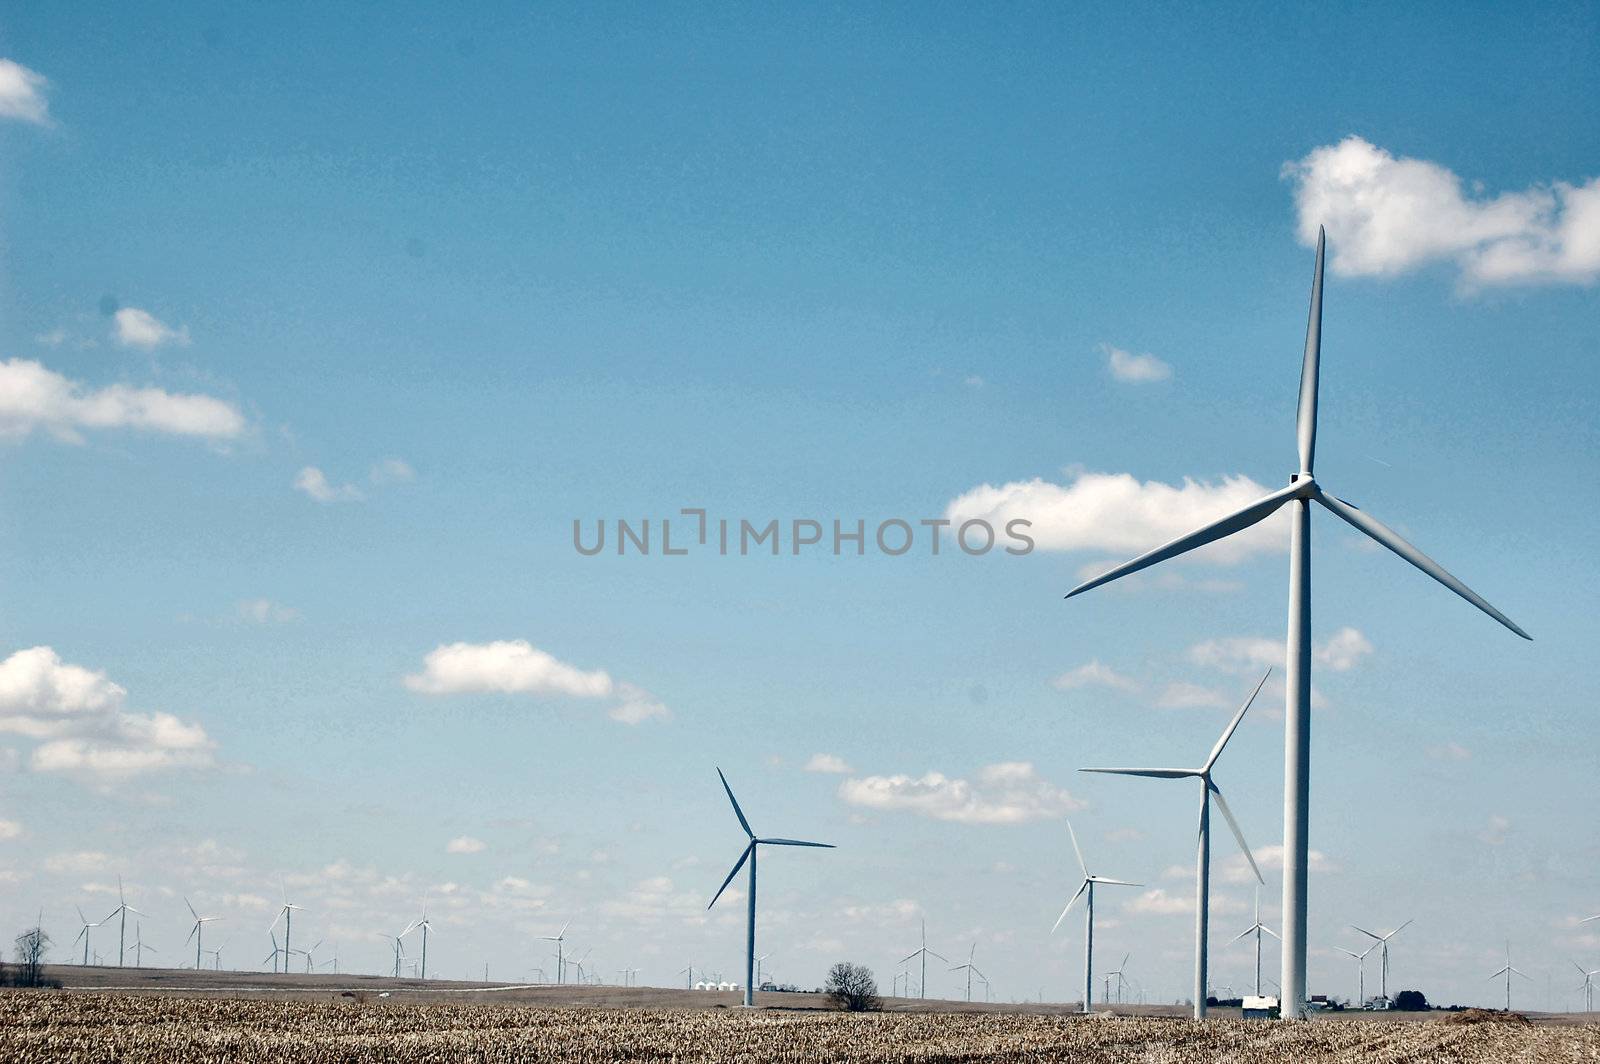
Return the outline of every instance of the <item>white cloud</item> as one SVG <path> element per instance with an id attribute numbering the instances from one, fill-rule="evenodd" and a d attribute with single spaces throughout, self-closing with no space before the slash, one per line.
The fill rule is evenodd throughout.
<path id="1" fill-rule="evenodd" d="M 16 821 L 0 819 L 0 840 L 13 840 L 21 837 L 24 833 L 22 825 Z"/>
<path id="2" fill-rule="evenodd" d="M 382 484 L 404 482 L 409 482 L 415 478 L 415 471 L 408 463 L 398 457 L 387 458 L 373 466 L 369 474 L 369 479 L 375 484 Z"/>
<path id="3" fill-rule="evenodd" d="M 1127 912 L 1158 915 L 1168 915 L 1194 912 L 1195 906 L 1194 899 L 1180 895 L 1170 894 L 1163 888 L 1153 888 L 1142 893 L 1132 900 L 1124 903 L 1121 908 Z"/>
<path id="4" fill-rule="evenodd" d="M 265 598 L 241 600 L 236 607 L 238 615 L 241 619 L 261 624 L 292 622 L 300 617 L 300 611 Z"/>
<path id="5" fill-rule="evenodd" d="M 47 126 L 50 121 L 47 102 L 43 95 L 48 83 L 43 76 L 9 59 L 0 59 L 0 118 L 8 118 Z"/>
<path id="6" fill-rule="evenodd" d="M 1321 645 L 1314 648 L 1313 655 L 1317 664 L 1332 671 L 1347 671 L 1357 666 L 1361 660 L 1372 653 L 1374 648 L 1368 639 L 1357 629 L 1347 626 L 1342 628 Z"/>
<path id="7" fill-rule="evenodd" d="M 965 378 L 963 383 L 968 387 L 974 389 L 978 389 L 984 387 L 985 381 L 983 377 L 976 375 L 970 375 Z"/>
<path id="8" fill-rule="evenodd" d="M 330 503 L 338 501 L 358 501 L 364 498 L 364 494 L 353 483 L 334 486 L 320 468 L 313 466 L 306 466 L 299 471 L 293 482 L 293 487 L 319 503 Z"/>
<path id="9" fill-rule="evenodd" d="M 187 345 L 190 341 L 187 327 L 174 328 L 161 321 L 147 311 L 132 307 L 122 307 L 113 314 L 113 335 L 119 344 L 149 350 L 168 343 Z"/>
<path id="10" fill-rule="evenodd" d="M 1396 156 L 1354 135 L 1334 145 L 1321 146 L 1283 168 L 1284 177 L 1294 182 L 1299 236 L 1308 247 L 1314 244 L 1319 223 L 1328 228 L 1333 270 L 1344 275 L 1395 276 L 1435 262 L 1452 263 L 1467 286 L 1548 283 L 1592 284 L 1600 277 L 1600 177 L 1578 185 L 1560 181 L 1490 196 L 1475 188 L 1467 191 L 1460 176 L 1436 162 Z"/>
<path id="11" fill-rule="evenodd" d="M 210 766 L 213 744 L 199 724 L 187 723 L 168 713 L 134 713 L 124 709 L 126 691 L 99 672 L 63 662 L 52 648 L 43 646 L 17 651 L 0 663 L 0 730 L 45 741 L 33 751 L 29 764 L 34 771 L 67 773 L 107 780 L 167 769 Z"/>
<path id="12" fill-rule="evenodd" d="M 1235 884 L 1256 884 L 1256 879 L 1242 853 L 1234 852 L 1222 862 L 1220 874 L 1224 882 Z M 1265 873 L 1283 868 L 1283 846 L 1278 843 L 1254 848 L 1254 856 L 1257 866 Z M 1342 869 L 1319 850 L 1308 850 L 1308 869 L 1312 874 L 1337 873 Z"/>
<path id="13" fill-rule="evenodd" d="M 1226 672 L 1253 675 L 1270 666 L 1282 666 L 1285 655 L 1285 645 L 1282 639 L 1263 637 L 1226 637 L 1201 642 L 1190 648 L 1188 657 L 1196 664 Z M 1345 625 L 1322 643 L 1313 646 L 1313 658 L 1317 664 L 1331 671 L 1350 671 L 1374 651 L 1374 647 L 1360 630 Z"/>
<path id="14" fill-rule="evenodd" d="M 112 858 L 106 853 L 95 851 L 77 851 L 53 854 L 45 859 L 44 866 L 47 872 L 58 875 L 98 875 L 111 868 Z"/>
<path id="15" fill-rule="evenodd" d="M 0 438 L 24 438 L 39 428 L 66 442 L 81 442 L 81 429 L 133 429 L 179 435 L 221 439 L 237 437 L 245 431 L 245 419 L 233 404 L 205 395 L 172 393 L 156 388 L 140 388 L 117 384 L 94 390 L 54 372 L 34 360 L 16 359 L 0 362 Z"/>
<path id="16" fill-rule="evenodd" d="M 1100 349 L 1106 355 L 1108 369 L 1114 378 L 1125 383 L 1148 383 L 1169 380 L 1173 373 L 1169 364 L 1149 353 L 1135 354 L 1108 344 L 1101 344 Z"/>
<path id="17" fill-rule="evenodd" d="M 1177 709 L 1200 708 L 1225 708 L 1229 706 L 1228 699 L 1213 689 L 1192 683 L 1179 681 L 1168 684 L 1157 698 L 1157 705 L 1161 708 Z"/>
<path id="18" fill-rule="evenodd" d="M 976 487 L 948 503 L 945 516 L 957 525 L 966 520 L 985 519 L 997 530 L 1013 519 L 1031 520 L 1030 532 L 1039 550 L 1090 550 L 1115 553 L 1116 558 L 1096 572 L 1191 531 L 1265 496 L 1269 490 L 1246 476 L 1229 476 L 1216 483 L 1187 479 L 1178 487 L 1154 481 L 1141 482 L 1131 475 L 1082 472 L 1065 485 L 1039 479 Z M 1229 565 L 1263 552 L 1285 551 L 1287 543 L 1280 514 L 1183 557 Z"/>
<path id="19" fill-rule="evenodd" d="M 488 847 L 483 841 L 474 837 L 464 835 L 450 839 L 446 846 L 446 852 L 450 854 L 470 855 L 480 853 Z"/>
<path id="20" fill-rule="evenodd" d="M 1013 824 L 1040 819 L 1055 818 L 1084 807 L 1081 801 L 1039 777 L 1033 765 L 1027 762 L 1007 762 L 983 766 L 974 781 L 949 777 L 934 771 L 917 778 L 905 775 L 875 776 L 844 781 L 839 788 L 839 797 L 848 804 L 885 811 L 905 811 L 939 820 L 979 824 Z"/>
<path id="21" fill-rule="evenodd" d="M 403 678 L 407 688 L 430 696 L 475 693 L 526 694 L 592 699 L 618 698 L 619 702 L 607 712 L 611 719 L 630 725 L 653 719 L 671 719 L 670 710 L 647 691 L 632 684 L 616 681 L 604 670 L 585 671 L 562 661 L 522 639 L 475 644 L 462 642 L 440 645 L 425 656 L 422 671 Z"/>
<path id="22" fill-rule="evenodd" d="M 1428 755 L 1436 760 L 1455 761 L 1465 761 L 1470 759 L 1472 754 L 1467 748 L 1456 742 L 1452 741 L 1429 748 Z"/>
<path id="23" fill-rule="evenodd" d="M 1478 834 L 1478 839 L 1488 845 L 1495 846 L 1503 845 L 1507 840 L 1511 827 L 1510 819 L 1502 815 L 1493 815 L 1488 818 L 1486 825 Z"/>
<path id="24" fill-rule="evenodd" d="M 851 766 L 841 758 L 835 755 L 826 753 L 818 753 L 811 756 L 804 766 L 804 770 L 808 772 L 830 774 L 849 774 L 852 770 Z"/>
<path id="25" fill-rule="evenodd" d="M 1139 685 L 1136 681 L 1115 671 L 1097 660 L 1091 661 L 1057 676 L 1051 681 L 1053 686 L 1061 690 L 1069 690 L 1092 686 L 1128 691 L 1137 690 Z"/>

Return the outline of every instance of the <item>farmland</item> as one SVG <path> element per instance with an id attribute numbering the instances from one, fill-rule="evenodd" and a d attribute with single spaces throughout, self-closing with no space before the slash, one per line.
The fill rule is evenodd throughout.
<path id="1" fill-rule="evenodd" d="M 304 997 L 18 991 L 0 994 L 0 1060 L 159 1061 L 225 1058 L 238 1061 L 335 1060 L 763 1061 L 835 1060 L 860 1062 L 1069 1060 L 1074 1062 L 1187 1061 L 1600 1061 L 1600 1025 L 1364 1021 L 1276 1024 L 1141 1017 L 1078 1018 L 1002 1011 L 847 1014 L 817 1010 L 547 1006 L 447 1000 L 423 1005 L 363 993 Z"/>

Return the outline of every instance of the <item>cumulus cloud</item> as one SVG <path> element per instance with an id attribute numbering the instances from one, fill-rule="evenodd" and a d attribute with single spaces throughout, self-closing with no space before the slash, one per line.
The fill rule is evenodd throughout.
<path id="1" fill-rule="evenodd" d="M 82 442 L 82 430 L 130 429 L 219 440 L 237 437 L 245 431 L 245 418 L 233 404 L 205 395 L 172 393 L 156 388 L 140 388 L 116 383 L 96 390 L 65 377 L 32 360 L 14 359 L 0 362 L 0 438 L 24 438 L 39 428 L 66 442 Z"/>
<path id="2" fill-rule="evenodd" d="M 815 753 L 803 766 L 805 771 L 814 773 L 835 774 L 849 774 L 852 770 L 851 766 L 841 758 L 835 755 L 826 753 Z"/>
<path id="3" fill-rule="evenodd" d="M 1246 476 L 1229 476 L 1216 483 L 1186 479 L 1176 486 L 1154 481 L 1141 482 L 1131 475 L 1081 472 L 1064 485 L 1037 478 L 998 485 L 983 484 L 955 498 L 947 506 L 945 516 L 955 524 L 982 518 L 998 529 L 1013 519 L 1029 519 L 1037 550 L 1098 551 L 1116 555 L 1100 571 L 1186 533 L 1269 494 L 1268 489 Z M 1287 542 L 1281 512 L 1251 527 L 1183 557 L 1187 559 L 1230 565 L 1260 553 L 1285 551 Z"/>
<path id="4" fill-rule="evenodd" d="M 1270 666 L 1282 666 L 1285 654 L 1285 645 L 1282 639 L 1263 637 L 1225 637 L 1202 642 L 1191 647 L 1188 657 L 1196 664 L 1231 673 L 1254 674 Z M 1360 630 L 1346 625 L 1321 643 L 1313 646 L 1313 657 L 1316 664 L 1331 671 L 1348 671 L 1357 667 L 1375 648 Z"/>
<path id="5" fill-rule="evenodd" d="M 1355 667 L 1375 649 L 1360 630 L 1346 626 L 1337 632 L 1325 642 L 1313 648 L 1313 655 L 1317 664 L 1332 671 L 1347 671 Z"/>
<path id="6" fill-rule="evenodd" d="M 10 820 L 0 819 L 0 841 L 11 840 L 21 837 L 24 832 L 21 824 L 15 821 Z"/>
<path id="7" fill-rule="evenodd" d="M 1172 894 L 1161 888 L 1153 888 L 1124 903 L 1121 909 L 1131 913 L 1155 915 L 1171 915 L 1193 913 L 1197 907 L 1195 897 L 1184 894 Z M 1233 899 L 1213 895 L 1210 899 L 1210 912 L 1215 915 L 1246 911 L 1245 906 Z M 1190 869 L 1190 877 L 1194 872 Z"/>
<path id="8" fill-rule="evenodd" d="M 1256 884 L 1256 879 L 1242 853 L 1233 853 L 1222 862 L 1221 877 L 1225 882 L 1236 884 Z M 1254 853 L 1256 863 L 1263 873 L 1283 869 L 1283 849 L 1282 844 L 1272 844 L 1255 848 Z M 1333 873 L 1341 871 L 1340 867 L 1328 858 L 1322 851 L 1308 850 L 1308 869 L 1312 874 Z M 1187 871 L 1192 874 L 1192 868 Z"/>
<path id="9" fill-rule="evenodd" d="M 1013 824 L 1042 819 L 1055 818 L 1084 807 L 1084 803 L 1039 777 L 1033 765 L 1027 762 L 1003 762 L 982 767 L 973 781 L 949 777 L 935 771 L 916 778 L 907 775 L 877 776 L 845 780 L 837 793 L 847 804 L 879 810 L 909 812 L 939 820 L 977 824 Z"/>
<path id="10" fill-rule="evenodd" d="M 486 843 L 479 839 L 464 835 L 450 839 L 446 846 L 446 852 L 450 854 L 470 855 L 480 853 L 487 848 Z"/>
<path id="11" fill-rule="evenodd" d="M 1108 370 L 1115 379 L 1127 383 L 1149 383 L 1169 380 L 1173 373 L 1169 364 L 1149 353 L 1135 354 L 1108 344 L 1101 344 L 1100 349 L 1106 358 Z"/>
<path id="12" fill-rule="evenodd" d="M 1472 755 L 1469 749 L 1453 741 L 1428 748 L 1428 755 L 1437 760 L 1460 762 L 1470 760 Z"/>
<path id="13" fill-rule="evenodd" d="M 297 620 L 301 614 L 298 610 L 266 598 L 241 600 L 236 607 L 238 615 L 241 619 L 259 624 L 285 623 Z"/>
<path id="14" fill-rule="evenodd" d="M 1052 681 L 1053 686 L 1062 691 L 1094 686 L 1127 691 L 1137 690 L 1139 684 L 1133 679 L 1116 672 L 1096 659 L 1056 676 Z"/>
<path id="15" fill-rule="evenodd" d="M 1357 136 L 1349 136 L 1337 144 L 1321 146 L 1283 168 L 1284 178 L 1293 181 L 1299 236 L 1309 247 L 1314 244 L 1319 224 L 1327 226 L 1332 254 L 1331 269 L 1344 275 L 1389 277 L 1441 262 L 1456 266 L 1465 287 L 1550 283 L 1593 284 L 1600 276 L 1600 177 L 1574 185 L 1561 180 L 1492 196 L 1470 187 L 1454 171 L 1432 161 L 1396 156 Z"/>
<path id="16" fill-rule="evenodd" d="M 399 458 L 391 457 L 383 460 L 373 466 L 369 474 L 369 479 L 375 484 L 382 484 L 408 482 L 415 478 L 415 471 L 408 463 Z"/>
<path id="17" fill-rule="evenodd" d="M 125 708 L 126 690 L 108 679 L 103 673 L 63 662 L 53 648 L 41 646 L 15 652 L 0 664 L 0 730 L 44 741 L 33 752 L 29 764 L 34 771 L 65 773 L 108 780 L 168 769 L 202 767 L 212 764 L 213 743 L 199 724 L 187 723 L 168 713 L 132 713 Z"/>
<path id="18" fill-rule="evenodd" d="M 476 644 L 461 642 L 441 645 L 425 655 L 421 672 L 404 677 L 406 687 L 421 694 L 448 695 L 476 693 L 525 694 L 595 700 L 615 698 L 619 701 L 607 712 L 611 719 L 634 725 L 650 719 L 670 719 L 670 711 L 647 691 L 629 683 L 616 681 L 604 670 L 586 671 L 562 661 L 522 639 Z"/>
<path id="19" fill-rule="evenodd" d="M 12 119 L 40 125 L 48 125 L 50 121 L 47 102 L 44 94 L 49 82 L 42 75 L 9 59 L 0 59 L 0 119 Z"/>
<path id="20" fill-rule="evenodd" d="M 1484 827 L 1478 834 L 1479 840 L 1487 845 L 1496 846 L 1503 845 L 1509 837 L 1511 826 L 1510 819 L 1502 815 L 1492 815 L 1488 819 Z"/>
<path id="21" fill-rule="evenodd" d="M 298 472 L 293 482 L 294 488 L 316 501 L 323 504 L 341 501 L 358 501 L 364 498 L 364 494 L 354 484 L 333 485 L 320 468 L 313 466 L 306 466 Z"/>
<path id="22" fill-rule="evenodd" d="M 113 336 L 119 344 L 149 350 L 165 344 L 187 345 L 190 341 L 187 327 L 174 328 L 163 322 L 147 311 L 132 307 L 122 307 L 115 311 L 113 318 Z"/>

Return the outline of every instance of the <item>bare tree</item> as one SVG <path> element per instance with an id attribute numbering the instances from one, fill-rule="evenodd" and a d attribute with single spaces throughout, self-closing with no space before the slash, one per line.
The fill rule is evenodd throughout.
<path id="1" fill-rule="evenodd" d="M 869 968 L 849 962 L 840 962 L 833 965 L 828 974 L 824 991 L 835 1006 L 850 1011 L 875 1011 L 882 1008 L 874 976 Z"/>
<path id="2" fill-rule="evenodd" d="M 44 985 L 42 966 L 51 941 L 40 925 L 21 932 L 15 939 L 15 985 L 22 987 L 36 987 Z"/>

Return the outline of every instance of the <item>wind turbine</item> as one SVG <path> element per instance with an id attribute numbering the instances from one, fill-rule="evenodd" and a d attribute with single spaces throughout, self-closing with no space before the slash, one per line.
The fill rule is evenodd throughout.
<path id="1" fill-rule="evenodd" d="M 214 960 L 214 970 L 221 971 L 221 954 L 227 943 L 225 942 L 214 949 L 205 949 L 205 953 L 213 956 Z"/>
<path id="2" fill-rule="evenodd" d="M 1127 953 L 1119 966 L 1116 970 L 1106 973 L 1108 979 L 1114 975 L 1117 981 L 1117 1004 L 1123 1004 L 1123 989 L 1126 984 L 1125 969 L 1128 962 L 1131 957 L 1131 953 Z M 1106 1004 L 1110 1004 L 1109 987 L 1106 996 Z"/>
<path id="3" fill-rule="evenodd" d="M 1356 1003 L 1358 1007 L 1365 1005 L 1364 980 L 1364 967 L 1365 957 L 1378 947 L 1375 943 L 1359 954 L 1342 947 L 1335 948 L 1358 961 L 1358 993 Z"/>
<path id="4" fill-rule="evenodd" d="M 972 984 L 972 979 L 975 974 L 980 980 L 984 981 L 983 973 L 977 969 L 973 963 L 976 943 L 974 942 L 969 951 L 969 960 L 964 964 L 952 967 L 949 971 L 966 971 L 966 1001 L 971 1002 Z"/>
<path id="5" fill-rule="evenodd" d="M 316 949 L 322 945 L 322 940 L 318 940 L 315 944 L 308 949 L 302 951 L 298 951 L 305 959 L 305 971 L 308 975 L 313 972 L 315 968 L 314 954 Z"/>
<path id="6" fill-rule="evenodd" d="M 1511 1012 L 1511 975 L 1515 974 L 1525 979 L 1532 981 L 1526 974 L 1515 968 L 1510 963 L 1509 941 L 1506 947 L 1506 956 L 1507 962 L 1506 966 L 1487 978 L 1494 979 L 1504 975 L 1506 984 L 1505 990 L 1506 996 L 1506 1011 Z"/>
<path id="7" fill-rule="evenodd" d="M 1410 919 L 1386 935 L 1380 935 L 1352 924 L 1352 928 L 1374 940 L 1380 946 L 1381 966 L 1381 982 L 1380 993 L 1387 1001 L 1387 976 L 1389 968 L 1389 940 L 1396 935 L 1413 921 Z"/>
<path id="8" fill-rule="evenodd" d="M 76 907 L 82 927 L 73 945 L 76 945 L 77 938 L 82 938 L 84 945 L 83 965 L 87 967 L 89 963 L 90 947 L 89 934 L 91 929 L 102 925 L 105 921 L 97 922 L 88 922 L 80 907 Z"/>
<path id="9" fill-rule="evenodd" d="M 948 958 L 931 950 L 926 946 L 925 925 L 925 917 L 921 922 L 921 936 L 919 949 L 901 960 L 900 964 L 905 964 L 912 960 L 920 957 L 921 969 L 921 980 L 919 986 L 919 995 L 921 999 L 926 999 L 926 965 L 927 957 L 931 955 L 948 964 Z"/>
<path id="10" fill-rule="evenodd" d="M 1066 822 L 1073 848 L 1083 872 L 1083 879 L 1078 889 L 1071 897 L 1052 929 L 1052 935 L 1068 914 L 1080 896 L 1086 896 L 1086 929 L 1084 971 L 1084 992 L 1083 1013 L 1087 1014 L 1091 1011 L 1092 991 L 1092 969 L 1094 910 L 1094 887 L 1100 884 L 1108 885 L 1143 886 L 1139 884 L 1089 874 L 1071 824 L 1068 819 Z"/>
<path id="11" fill-rule="evenodd" d="M 568 920 L 562 927 L 557 936 L 541 936 L 539 940 L 554 941 L 557 945 L 557 984 L 561 985 L 564 981 L 564 971 L 565 963 L 563 957 L 563 951 L 565 934 L 572 921 Z"/>
<path id="12" fill-rule="evenodd" d="M 758 988 L 764 985 L 764 978 L 762 974 L 762 967 L 765 960 L 773 954 L 769 950 L 769 953 L 764 954 L 757 958 L 756 972 L 757 986 Z"/>
<path id="13" fill-rule="evenodd" d="M 686 974 L 686 989 L 693 991 L 693 968 L 692 964 L 682 969 L 679 974 Z"/>
<path id="14" fill-rule="evenodd" d="M 1600 975 L 1600 970 L 1587 971 L 1573 961 L 1575 967 L 1583 977 L 1583 984 L 1577 989 L 1585 995 L 1585 1012 L 1593 1012 L 1594 989 L 1593 980 L 1594 976 Z"/>
<path id="15" fill-rule="evenodd" d="M 754 1001 L 756 902 L 757 849 L 759 845 L 794 846 L 817 848 L 835 848 L 832 844 L 777 838 L 766 839 L 755 836 L 720 768 L 717 771 L 738 820 L 748 839 L 748 844 L 708 906 L 709 911 L 743 866 L 749 862 L 746 974 L 743 1005 L 753 1007 Z"/>
<path id="16" fill-rule="evenodd" d="M 184 901 L 195 920 L 188 938 L 194 939 L 196 946 L 196 958 L 195 967 L 198 971 L 201 966 L 201 954 L 203 934 L 203 925 L 208 922 L 214 922 L 223 918 L 213 917 L 203 917 L 194 910 L 185 896 Z"/>
<path id="17" fill-rule="evenodd" d="M 1255 996 L 1261 996 L 1261 986 L 1262 976 L 1261 971 L 1262 933 L 1270 935 L 1275 938 L 1280 937 L 1261 922 L 1259 906 L 1259 885 L 1255 892 L 1255 918 L 1252 926 L 1239 934 L 1229 943 L 1230 945 L 1254 933 L 1255 939 Z"/>
<path id="18" fill-rule="evenodd" d="M 279 919 L 283 920 L 285 927 L 285 935 L 282 951 L 284 960 L 283 971 L 287 974 L 289 959 L 291 951 L 292 911 L 303 911 L 303 907 L 287 902 L 286 886 L 280 876 L 280 890 L 282 897 L 282 904 L 278 913 L 269 927 L 269 934 L 276 925 Z"/>
<path id="19" fill-rule="evenodd" d="M 425 898 L 422 907 L 422 916 L 412 924 L 408 930 L 420 929 L 422 933 L 421 954 L 420 960 L 421 968 L 420 978 L 426 979 L 427 944 L 431 926 L 427 913 L 427 899 Z"/>
<path id="20" fill-rule="evenodd" d="M 1298 469 L 1286 487 L 1075 587 L 1068 598 L 1246 529 L 1289 503 L 1291 512 L 1286 685 L 1284 867 L 1283 884 L 1282 1017 L 1298 1019 L 1306 1015 L 1310 761 L 1311 660 L 1310 527 L 1311 503 L 1318 503 L 1363 534 L 1377 541 L 1523 638 L 1532 639 L 1510 619 L 1380 521 L 1321 488 L 1313 476 L 1318 398 L 1325 234 L 1319 230 L 1297 414 Z"/>
<path id="21" fill-rule="evenodd" d="M 1196 934 L 1194 972 L 1194 1018 L 1203 1020 L 1207 1011 L 1206 998 L 1208 955 L 1209 911 L 1209 878 L 1211 849 L 1210 809 L 1213 798 L 1228 824 L 1258 881 L 1262 880 L 1249 846 L 1212 776 L 1214 765 L 1271 673 L 1270 667 L 1226 728 L 1201 767 L 1192 769 L 1152 768 L 1091 768 L 1079 770 L 1086 772 L 1166 779 L 1198 779 L 1201 784 L 1201 802 L 1199 816 L 1196 875 Z"/>
<path id="22" fill-rule="evenodd" d="M 406 958 L 403 946 L 403 937 L 412 929 L 409 927 L 399 935 L 392 936 L 394 951 L 394 962 L 392 975 L 395 979 L 400 977 L 402 961 Z"/>
<path id="23" fill-rule="evenodd" d="M 589 948 L 576 962 L 568 962 L 578 969 L 578 982 L 581 986 L 585 980 L 585 973 L 584 962 L 592 952 L 592 948 Z"/>
<path id="24" fill-rule="evenodd" d="M 264 959 L 261 963 L 266 963 L 270 961 L 273 965 L 274 974 L 278 972 L 278 958 L 281 951 L 279 947 L 274 933 L 268 932 L 273 944 L 273 948 L 268 958 Z M 287 958 L 285 958 L 285 971 L 287 967 Z"/>
<path id="25" fill-rule="evenodd" d="M 126 915 L 131 912 L 139 916 L 148 915 L 127 905 L 123 891 L 123 885 L 122 877 L 118 875 L 119 906 L 105 918 L 107 922 L 113 917 L 119 917 L 119 952 L 118 967 L 124 966 L 125 943 L 125 927 Z"/>
<path id="26" fill-rule="evenodd" d="M 142 955 L 144 951 L 159 952 L 154 947 L 148 946 L 142 943 L 142 925 L 136 921 L 136 967 L 142 967 Z"/>

